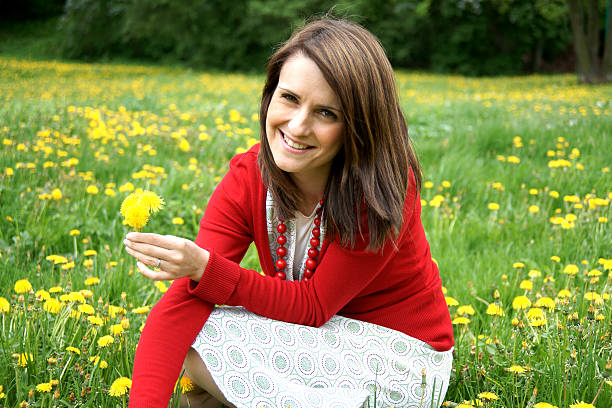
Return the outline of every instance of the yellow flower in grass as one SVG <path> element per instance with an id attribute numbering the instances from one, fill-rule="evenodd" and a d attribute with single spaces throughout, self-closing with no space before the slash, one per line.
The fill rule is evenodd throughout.
<path id="1" fill-rule="evenodd" d="M 457 308 L 457 314 L 459 315 L 463 315 L 465 314 L 470 315 L 474 315 L 475 313 L 475 311 L 471 305 L 463 305 Z"/>
<path id="2" fill-rule="evenodd" d="M 570 408 L 595 408 L 595 406 L 589 403 L 588 403 L 581 401 L 570 405 Z"/>
<path id="3" fill-rule="evenodd" d="M 75 267 L 75 263 L 73 262 L 69 262 L 64 264 L 63 264 L 61 268 L 64 270 L 69 270 L 74 268 Z"/>
<path id="4" fill-rule="evenodd" d="M 495 211 L 500 209 L 500 208 L 499 204 L 495 203 L 496 202 L 492 202 L 488 204 L 487 208 L 492 211 Z"/>
<path id="5" fill-rule="evenodd" d="M 445 298 L 447 306 L 456 306 L 459 304 L 458 301 L 454 298 L 449 296 L 445 296 Z"/>
<path id="6" fill-rule="evenodd" d="M 22 279 L 15 282 L 14 289 L 16 293 L 27 293 L 32 290 L 32 287 L 28 279 Z"/>
<path id="7" fill-rule="evenodd" d="M 172 223 L 176 225 L 183 225 L 184 223 L 184 222 L 183 218 L 179 217 L 176 217 L 172 219 Z"/>
<path id="8" fill-rule="evenodd" d="M 149 306 L 141 306 L 143 307 L 139 307 L 132 309 L 132 312 L 138 314 L 145 314 L 149 312 L 150 308 Z"/>
<path id="9" fill-rule="evenodd" d="M 87 319 L 89 323 L 95 326 L 103 326 L 104 322 L 102 318 L 99 316 L 88 316 Z"/>
<path id="10" fill-rule="evenodd" d="M 553 405 L 549 403 L 543 402 L 538 402 L 540 403 L 536 403 L 533 408 L 558 408 L 558 407 Z"/>
<path id="11" fill-rule="evenodd" d="M 111 318 L 115 318 L 117 315 L 118 314 L 125 314 L 126 312 L 127 311 L 123 308 L 118 306 L 110 305 L 109 306 L 109 314 Z"/>
<path id="12" fill-rule="evenodd" d="M 496 316 L 504 316 L 505 314 L 503 308 L 499 305 L 494 303 L 490 303 L 492 304 L 489 304 L 486 310 L 486 314 Z"/>
<path id="13" fill-rule="evenodd" d="M 154 284 L 154 285 L 161 293 L 165 293 L 168 289 L 167 285 L 164 282 L 160 281 L 156 281 Z"/>
<path id="14" fill-rule="evenodd" d="M 42 289 L 35 292 L 35 295 L 38 301 L 39 300 L 44 301 L 49 299 L 50 298 L 50 294 L 46 290 Z"/>
<path id="15" fill-rule="evenodd" d="M 195 383 L 188 377 L 184 375 L 183 375 L 180 380 L 177 384 L 176 386 L 180 387 L 181 394 L 182 393 L 186 393 L 195 389 Z"/>
<path id="16" fill-rule="evenodd" d="M 527 313 L 527 317 L 531 326 L 535 327 L 539 327 L 547 324 L 547 320 L 543 310 L 539 308 L 535 307 L 530 309 Z"/>
<path id="17" fill-rule="evenodd" d="M 144 191 L 139 189 L 127 196 L 121 205 L 120 212 L 124 218 L 124 222 L 131 227 L 139 229 L 145 226 L 151 213 L 159 211 L 164 206 L 164 201 L 152 191 Z"/>
<path id="18" fill-rule="evenodd" d="M 63 196 L 61 190 L 57 188 L 56 188 L 52 190 L 51 194 L 51 198 L 56 201 L 60 200 Z"/>
<path id="19" fill-rule="evenodd" d="M 466 325 L 470 323 L 470 319 L 466 317 L 455 317 L 457 318 L 453 319 L 452 324 L 457 325 Z"/>
<path id="20" fill-rule="evenodd" d="M 10 305 L 7 299 L 3 297 L 0 297 L 0 313 L 8 313 L 10 309 Z"/>
<path id="21" fill-rule="evenodd" d="M 36 389 L 38 392 L 50 392 L 52 388 L 52 386 L 50 382 L 46 383 L 37 384 Z"/>
<path id="22" fill-rule="evenodd" d="M 99 283 L 100 281 L 100 279 L 96 277 L 88 277 L 84 282 L 85 285 L 87 286 L 91 286 Z"/>
<path id="23" fill-rule="evenodd" d="M 48 312 L 53 314 L 57 314 L 61 308 L 61 304 L 57 299 L 53 298 L 48 298 L 43 305 L 43 309 Z"/>
<path id="24" fill-rule="evenodd" d="M 572 276 L 577 274 L 579 271 L 579 269 L 577 265 L 573 264 L 569 264 L 564 268 L 563 272 L 567 274 Z"/>
<path id="25" fill-rule="evenodd" d="M 63 292 L 63 288 L 58 286 L 54 286 L 49 289 L 49 293 L 59 293 Z"/>
<path id="26" fill-rule="evenodd" d="M 80 235 L 80 231 L 77 229 L 72 229 L 71 231 L 70 229 L 69 235 L 72 236 L 76 236 Z"/>
<path id="27" fill-rule="evenodd" d="M 85 314 L 89 315 L 93 315 L 95 314 L 95 310 L 92 305 L 86 304 L 82 304 L 78 306 L 78 311 Z"/>
<path id="28" fill-rule="evenodd" d="M 33 361 L 33 354 L 31 353 L 20 353 L 18 357 L 18 364 L 22 367 L 26 367 L 28 363 L 28 362 Z"/>
<path id="29" fill-rule="evenodd" d="M 122 396 L 126 394 L 129 388 L 131 388 L 132 382 L 130 378 L 124 377 L 118 377 L 112 384 L 108 392 L 112 396 Z"/>
<path id="30" fill-rule="evenodd" d="M 554 300 L 549 297 L 543 297 L 538 299 L 534 305 L 534 306 L 543 308 L 547 308 L 551 313 L 555 308 L 555 304 Z"/>
<path id="31" fill-rule="evenodd" d="M 72 346 L 68 346 L 67 348 L 66 346 L 66 351 L 69 351 L 74 353 L 78 355 L 80 355 L 81 351 L 77 348 Z"/>
<path id="32" fill-rule="evenodd" d="M 528 309 L 531 305 L 531 301 L 525 296 L 520 295 L 522 296 L 519 296 L 515 297 L 512 303 L 512 307 L 517 310 Z"/>
<path id="33" fill-rule="evenodd" d="M 104 369 L 108 367 L 108 363 L 104 360 L 101 360 L 99 356 L 94 356 L 89 358 L 89 361 L 93 363 L 94 365 L 94 366 L 99 364 L 99 366 L 97 366 L 101 369 Z"/>
<path id="34" fill-rule="evenodd" d="M 55 264 L 62 264 L 68 262 L 67 258 L 64 257 L 59 255 L 57 255 L 53 254 L 48 256 L 44 259 L 51 261 Z"/>
<path id="35" fill-rule="evenodd" d="M 491 392 L 482 392 L 478 394 L 478 397 L 485 400 L 490 400 L 490 401 L 494 400 L 498 400 L 499 398 L 497 395 Z"/>
<path id="36" fill-rule="evenodd" d="M 533 288 L 533 283 L 529 280 L 522 280 L 520 284 L 520 289 L 527 290 L 532 290 Z"/>
<path id="37" fill-rule="evenodd" d="M 120 324 L 115 324 L 110 326 L 110 331 L 113 336 L 118 336 L 122 334 L 124 330 L 124 327 Z"/>
<path id="38" fill-rule="evenodd" d="M 93 185 L 89 185 L 86 189 L 86 192 L 89 194 L 95 195 L 99 193 L 99 190 L 97 186 Z"/>
<path id="39" fill-rule="evenodd" d="M 584 294 L 584 298 L 597 304 L 599 304 L 603 303 L 602 297 L 597 293 L 595 292 L 588 292 Z"/>
<path id="40" fill-rule="evenodd" d="M 84 256 L 92 256 L 97 255 L 97 251 L 92 249 L 89 249 L 84 251 Z"/>
<path id="41" fill-rule="evenodd" d="M 98 346 L 102 348 L 103 348 L 114 342 L 114 337 L 110 335 L 106 335 L 101 337 L 100 337 L 97 342 Z"/>
<path id="42" fill-rule="evenodd" d="M 512 365 L 506 369 L 506 371 L 514 373 L 521 374 L 527 371 L 525 368 L 519 365 Z"/>

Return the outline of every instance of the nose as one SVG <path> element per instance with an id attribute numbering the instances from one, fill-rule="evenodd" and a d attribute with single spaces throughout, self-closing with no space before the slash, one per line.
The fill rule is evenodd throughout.
<path id="1" fill-rule="evenodd" d="M 296 137 L 307 136 L 310 131 L 310 118 L 307 109 L 301 108 L 294 111 L 292 116 L 288 123 L 288 129 L 292 136 Z"/>

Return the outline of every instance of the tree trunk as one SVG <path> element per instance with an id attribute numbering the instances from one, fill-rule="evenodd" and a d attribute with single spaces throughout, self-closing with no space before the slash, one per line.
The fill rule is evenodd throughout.
<path id="1" fill-rule="evenodd" d="M 606 22 L 607 26 L 605 30 L 606 34 L 604 45 L 604 52 L 601 67 L 601 72 L 603 79 L 607 82 L 612 82 L 612 15 L 612 10 L 610 10 L 610 1 L 608 1 L 608 6 Z"/>
<path id="2" fill-rule="evenodd" d="M 595 77 L 599 77 L 599 54 L 598 56 L 599 48 L 599 16 L 597 0 L 588 0 L 587 9 L 587 44 L 589 57 L 591 64 L 592 75 Z"/>
<path id="3" fill-rule="evenodd" d="M 581 82 L 586 82 L 590 83 L 592 79 L 590 75 L 592 71 L 591 62 L 589 56 L 589 48 L 587 44 L 587 40 L 584 29 L 584 12 L 580 0 L 568 0 L 568 4 L 569 8 L 571 25 L 573 33 L 574 47 L 577 60 L 577 70 L 578 77 Z"/>

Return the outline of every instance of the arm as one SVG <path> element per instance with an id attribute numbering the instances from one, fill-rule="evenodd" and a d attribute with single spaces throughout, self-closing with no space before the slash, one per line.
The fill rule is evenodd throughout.
<path id="1" fill-rule="evenodd" d="M 133 384 L 130 394 L 129 408 L 149 407 L 167 407 L 175 382 L 179 375 L 186 353 L 214 307 L 214 303 L 197 298 L 188 293 L 189 278 L 182 278 L 175 281 L 149 314 L 136 351 L 132 378 Z M 230 170 L 213 194 L 208 204 L 203 222 L 212 224 L 203 235 L 205 241 L 234 262 L 240 262 L 252 240 L 249 225 L 232 203 L 228 204 L 231 197 L 226 196 L 224 185 L 228 183 L 234 183 L 238 180 L 235 173 Z M 223 222 L 224 218 L 216 218 L 220 215 L 231 215 L 231 223 Z"/>

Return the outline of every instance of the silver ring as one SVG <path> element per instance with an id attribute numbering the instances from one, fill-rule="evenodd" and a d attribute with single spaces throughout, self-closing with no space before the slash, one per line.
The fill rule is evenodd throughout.
<path id="1" fill-rule="evenodd" d="M 158 258 L 157 263 L 155 266 L 155 268 L 160 269 L 161 263 L 162 262 L 160 258 L 159 260 Z"/>

